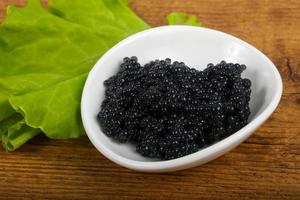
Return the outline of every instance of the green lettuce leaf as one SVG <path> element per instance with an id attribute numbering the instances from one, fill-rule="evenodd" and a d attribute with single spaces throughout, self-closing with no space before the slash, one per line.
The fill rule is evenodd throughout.
<path id="1" fill-rule="evenodd" d="M 197 17 L 194 15 L 189 15 L 185 13 L 179 12 L 171 12 L 167 17 L 167 23 L 170 25 L 187 25 L 203 27 L 204 25 L 203 23 L 198 21 Z"/>
<path id="2" fill-rule="evenodd" d="M 135 14 L 128 6 L 126 0 L 94 0 L 88 3 L 81 0 L 73 0 L 71 4 L 69 1 L 63 0 L 51 0 L 48 5 L 50 12 L 67 20 L 88 27 L 97 32 L 111 37 L 112 33 L 115 36 L 121 36 L 125 37 L 129 35 L 150 27 L 145 22 L 135 15 Z"/>
<path id="3" fill-rule="evenodd" d="M 9 7 L 6 20 L 0 26 L 0 135 L 4 148 L 10 151 L 14 150 L 41 132 L 50 138 L 56 139 L 77 138 L 84 133 L 80 116 L 80 99 L 82 90 L 87 74 L 91 68 L 101 56 L 105 52 L 116 43 L 134 33 L 150 27 L 133 12 L 128 6 L 126 0 L 91 0 L 87 3 L 81 0 L 49 0 L 49 10 L 44 9 L 38 0 L 30 0 L 25 8 Z M 187 23 L 196 24 L 193 19 Z M 171 19 L 170 24 L 175 23 Z"/>
<path id="4" fill-rule="evenodd" d="M 24 121 L 25 120 L 20 120 L 8 128 L 8 130 L 3 134 L 2 139 L 3 144 L 7 150 L 12 151 L 24 144 L 27 141 L 35 136 L 40 133 L 40 130 L 39 129 L 35 129 L 31 127 L 28 126 Z"/>
<path id="5" fill-rule="evenodd" d="M 23 114 L 24 120 L 28 126 L 42 130 L 49 138 L 57 139 L 76 138 L 84 133 L 80 117 L 80 100 L 83 87 L 87 74 L 83 74 L 74 78 L 68 79 L 48 88 L 29 93 L 19 96 L 10 97 L 10 103 L 16 111 Z M 34 104 L 31 102 L 38 102 Z"/>
<path id="6" fill-rule="evenodd" d="M 18 113 L 13 113 L 12 115 L 4 120 L 3 119 L 0 123 L 0 137 L 2 140 L 2 136 L 7 132 L 9 128 L 19 121 L 22 120 L 22 116 Z"/>
<path id="7" fill-rule="evenodd" d="M 78 137 L 84 133 L 80 117 L 80 100 L 82 88 L 88 72 L 103 53 L 116 43 L 134 32 L 150 27 L 137 17 L 127 8 L 123 1 L 116 1 L 108 6 L 102 1 L 92 0 L 87 4 L 82 1 L 74 1 L 74 4 L 63 0 L 50 2 L 50 13 L 43 8 L 38 0 L 30 0 L 25 8 L 9 7 L 7 19 L 0 27 L 0 104 L 1 110 L 0 114 L 2 134 L 2 140 L 4 147 L 8 150 L 14 150 L 41 131 L 51 138 L 60 139 Z M 121 9 L 124 8 L 123 20 L 115 23 L 114 9 Z M 3 122 L 10 121 L 10 116 L 17 112 L 24 118 L 14 124 Z M 75 16 L 92 15 L 84 20 Z M 134 28 L 125 25 L 130 23 L 136 24 Z M 70 5 L 75 5 L 74 9 L 70 9 Z M 67 2 L 69 6 L 62 8 Z M 57 15 L 60 11 L 64 15 Z M 92 5 L 85 8 L 83 5 Z M 91 13 L 91 8 L 95 14 Z"/>

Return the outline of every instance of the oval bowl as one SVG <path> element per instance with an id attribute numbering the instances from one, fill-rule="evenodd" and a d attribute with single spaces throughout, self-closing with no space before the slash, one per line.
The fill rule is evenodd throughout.
<path id="1" fill-rule="evenodd" d="M 212 160 L 231 150 L 244 141 L 261 125 L 263 124 L 276 108 L 280 100 L 282 93 L 282 82 L 280 74 L 272 62 L 261 52 L 251 45 L 235 37 L 225 33 L 211 29 L 187 26 L 164 26 L 146 30 L 135 34 L 118 43 L 102 56 L 90 72 L 86 81 L 83 91 L 81 105 L 81 114 L 84 127 L 87 134 L 90 140 L 97 149 L 105 156 L 112 161 L 122 166 L 135 170 L 149 172 L 164 172 L 180 170 L 197 166 Z M 252 90 L 250 104 L 251 114 L 249 118 L 249 123 L 244 127 L 230 136 L 208 147 L 201 149 L 197 152 L 180 158 L 164 161 L 159 161 L 143 157 L 136 152 L 134 147 L 130 144 L 120 144 L 107 137 L 101 130 L 97 118 L 101 103 L 104 99 L 105 88 L 102 82 L 117 72 L 122 59 L 127 56 L 137 56 L 142 65 L 152 60 L 170 58 L 174 61 L 180 61 L 185 62 L 188 66 L 201 70 L 205 68 L 208 63 L 212 63 L 216 64 L 223 60 L 235 63 L 245 64 L 247 68 L 243 73 L 243 77 L 249 78 L 252 82 Z"/>

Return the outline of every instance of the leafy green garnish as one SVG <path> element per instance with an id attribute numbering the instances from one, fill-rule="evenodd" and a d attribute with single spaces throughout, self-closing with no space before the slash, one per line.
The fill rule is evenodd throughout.
<path id="1" fill-rule="evenodd" d="M 2 140 L 3 144 L 7 150 L 12 151 L 24 144 L 27 141 L 35 136 L 40 133 L 40 130 L 28 126 L 24 121 L 25 120 L 20 120 L 8 128 L 7 132 L 2 136 Z"/>
<path id="2" fill-rule="evenodd" d="M 171 12 L 167 17 L 167 23 L 170 25 L 189 25 L 203 27 L 204 25 L 203 23 L 198 21 L 196 16 L 194 15 L 189 15 L 185 13 L 179 12 Z"/>
<path id="3" fill-rule="evenodd" d="M 151 27 L 138 17 L 129 8 L 126 0 L 91 0 L 87 2 L 80 0 L 50 0 L 47 11 L 41 6 L 39 0 L 30 0 L 25 8 L 9 7 L 6 20 L 0 26 L 0 138 L 5 148 L 10 151 L 14 150 L 38 134 L 42 132 L 48 137 L 55 139 L 77 138 L 84 133 L 80 116 L 80 101 L 82 89 L 88 72 L 105 51 L 121 40 L 136 32 L 149 28 Z M 189 21 L 194 24 L 193 20 Z M 169 21 L 171 24 L 176 23 Z"/>

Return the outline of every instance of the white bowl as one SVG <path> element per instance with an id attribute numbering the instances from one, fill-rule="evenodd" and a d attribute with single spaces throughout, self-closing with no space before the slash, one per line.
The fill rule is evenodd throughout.
<path id="1" fill-rule="evenodd" d="M 196 166 L 205 163 L 218 157 L 234 148 L 245 140 L 270 116 L 277 106 L 280 100 L 282 93 L 282 82 L 280 74 L 272 62 L 261 52 L 249 44 L 237 38 L 222 32 L 205 28 L 192 27 L 188 26 L 162 26 L 137 33 L 120 42 L 104 54 L 99 60 L 90 72 L 85 84 L 82 96 L 81 109 L 81 113 L 84 127 L 89 138 L 95 147 L 107 158 L 120 165 L 134 170 L 150 172 L 164 172 L 184 169 Z M 103 81 L 116 73 L 122 60 L 125 56 L 137 56 L 141 64 L 145 64 L 149 61 L 156 59 L 164 59 L 168 57 L 175 61 L 183 61 L 189 66 L 201 70 L 205 68 L 208 63 L 218 63 L 223 60 L 229 62 L 246 64 L 247 68 L 243 73 L 243 76 L 249 78 L 252 82 L 252 91 L 250 103 L 251 114 L 249 118 L 249 124 L 244 127 L 240 130 L 219 142 L 192 154 L 176 159 L 165 161 L 156 161 L 143 157 L 137 153 L 132 145 L 128 144 L 120 144 L 107 137 L 101 130 L 97 118 L 101 103 L 104 98 L 104 90 Z"/>

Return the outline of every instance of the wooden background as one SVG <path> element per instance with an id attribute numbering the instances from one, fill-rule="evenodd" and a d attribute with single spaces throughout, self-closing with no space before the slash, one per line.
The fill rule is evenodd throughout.
<path id="1" fill-rule="evenodd" d="M 249 42 L 268 55 L 278 68 L 283 78 L 284 86 L 284 92 L 280 105 L 272 116 L 256 133 L 240 146 L 229 153 L 207 164 L 195 168 L 173 173 L 163 174 L 147 174 L 135 172 L 118 166 L 104 157 L 94 148 L 86 137 L 76 140 L 52 140 L 39 136 L 11 154 L 0 149 L 0 199 L 137 199 L 300 199 L 300 0 L 171 0 L 130 0 L 130 5 L 141 17 L 154 26 L 165 24 L 165 16 L 172 11 L 183 11 L 194 14 L 209 27 L 235 35 Z M 0 15 L 3 20 L 5 7 L 9 0 L 0 0 Z M 24 5 L 24 0 L 12 0 L 9 2 Z"/>

